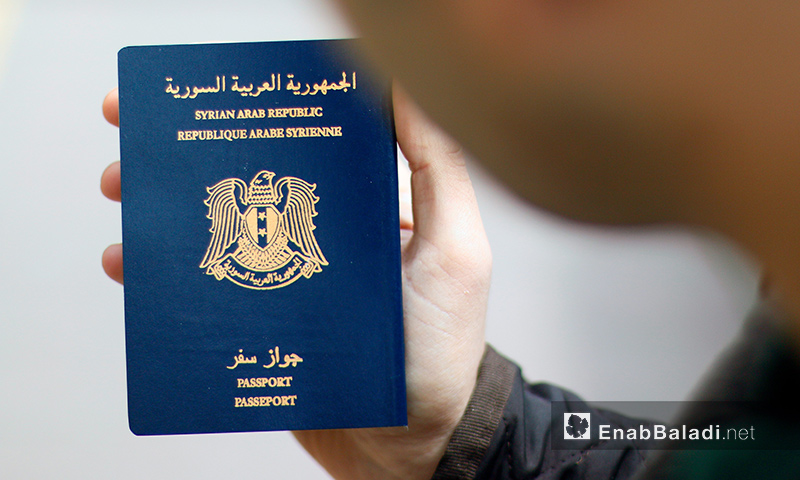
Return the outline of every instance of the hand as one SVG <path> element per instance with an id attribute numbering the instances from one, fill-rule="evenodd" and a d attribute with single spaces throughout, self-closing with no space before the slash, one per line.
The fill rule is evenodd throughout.
<path id="1" fill-rule="evenodd" d="M 413 206 L 413 220 L 407 211 L 401 213 L 402 255 L 407 394 L 409 427 L 312 431 L 295 432 L 296 438 L 334 478 L 361 479 L 391 478 L 424 479 L 431 477 L 466 406 L 476 381 L 478 368 L 484 349 L 484 328 L 491 267 L 491 255 L 461 149 L 426 119 L 404 94 L 395 88 L 394 103 L 398 143 L 410 163 Z M 112 279 L 122 282 L 121 245 L 112 245 L 103 253 L 103 267 Z M 108 198 L 119 201 L 120 195 L 119 162 L 108 167 L 102 176 L 101 189 Z M 118 96 L 113 90 L 104 101 L 103 113 L 111 124 L 118 124 Z"/>
<path id="2" fill-rule="evenodd" d="M 108 276 L 119 283 L 123 283 L 122 252 L 122 244 L 115 244 L 107 247 L 102 256 L 102 264 L 105 271 Z M 117 202 L 121 201 L 120 162 L 114 162 L 106 168 L 101 177 L 101 191 L 108 198 Z M 103 112 L 104 116 L 108 122 L 118 127 L 119 125 L 119 107 L 118 90 L 114 88 L 105 98 L 103 102 Z"/>

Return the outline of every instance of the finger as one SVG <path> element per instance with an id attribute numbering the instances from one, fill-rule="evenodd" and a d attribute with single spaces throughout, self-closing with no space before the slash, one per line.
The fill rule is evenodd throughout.
<path id="1" fill-rule="evenodd" d="M 399 205 L 399 210 L 400 226 L 401 230 L 413 230 L 413 217 L 410 180 L 411 175 L 407 161 L 403 156 L 401 151 L 398 161 L 398 183 Z"/>
<path id="2" fill-rule="evenodd" d="M 107 121 L 113 125 L 119 126 L 119 104 L 118 89 L 115 88 L 109 92 L 104 99 L 102 107 L 103 114 Z"/>
<path id="3" fill-rule="evenodd" d="M 123 269 L 122 244 L 113 244 L 106 248 L 102 256 L 102 265 L 104 270 L 109 277 L 121 284 L 123 283 Z"/>
<path id="4" fill-rule="evenodd" d="M 106 168 L 101 177 L 101 182 L 100 187 L 103 194 L 108 198 L 115 201 L 121 201 L 121 191 L 120 168 L 120 162 L 114 162 Z"/>
<path id="5" fill-rule="evenodd" d="M 474 193 L 467 171 L 463 149 L 428 119 L 401 89 L 396 87 L 394 91 L 395 120 L 398 143 L 407 160 L 412 174 L 411 183 L 413 206 L 414 236 L 420 236 L 442 248 L 457 247 L 486 241 Z"/>

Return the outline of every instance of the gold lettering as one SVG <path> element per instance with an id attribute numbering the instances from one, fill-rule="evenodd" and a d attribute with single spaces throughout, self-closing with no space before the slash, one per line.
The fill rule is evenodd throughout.
<path id="1" fill-rule="evenodd" d="M 264 388 L 268 387 L 273 388 L 282 388 L 291 387 L 291 383 L 293 380 L 293 376 L 285 376 L 283 377 L 265 377 L 243 378 L 237 378 L 237 388 Z"/>
<path id="2" fill-rule="evenodd" d="M 280 138 L 284 138 L 284 132 L 283 128 L 271 128 L 269 129 L 251 129 L 247 138 L 252 139 L 261 139 Z"/>
<path id="3" fill-rule="evenodd" d="M 235 110 L 196 110 L 194 116 L 196 120 L 220 120 L 235 119 Z"/>
<path id="4" fill-rule="evenodd" d="M 247 138 L 248 131 L 245 129 L 238 129 L 234 130 L 194 130 L 178 131 L 178 140 L 222 140 L 233 141 Z"/>
<path id="5" fill-rule="evenodd" d="M 296 404 L 297 395 L 291 395 L 287 396 L 272 396 L 250 397 L 235 397 L 234 408 L 244 407 L 258 407 L 281 406 L 295 406 Z"/>
<path id="6" fill-rule="evenodd" d="M 272 108 L 267 110 L 268 118 L 284 118 L 288 117 L 293 118 L 316 117 L 323 117 L 323 107 L 293 107 L 291 108 Z M 263 116 L 258 118 L 264 118 Z"/>
<path id="7" fill-rule="evenodd" d="M 286 137 L 296 138 L 313 137 L 335 137 L 342 136 L 342 131 L 341 126 L 334 126 L 330 127 L 304 127 L 286 128 Z"/>

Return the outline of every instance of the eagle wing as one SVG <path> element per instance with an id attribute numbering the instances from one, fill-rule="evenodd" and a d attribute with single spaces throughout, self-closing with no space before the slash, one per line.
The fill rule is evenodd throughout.
<path id="1" fill-rule="evenodd" d="M 320 249 L 313 232 L 316 228 L 311 219 L 317 215 L 315 205 L 319 199 L 314 193 L 316 186 L 296 177 L 283 177 L 276 184 L 275 188 L 278 198 L 276 203 L 280 202 L 284 187 L 286 187 L 286 202 L 283 212 L 283 220 L 289 239 L 299 246 L 303 254 L 322 265 L 328 265 L 328 262 Z"/>
<path id="2" fill-rule="evenodd" d="M 205 256 L 199 267 L 204 268 L 215 263 L 224 256 L 226 251 L 238 238 L 242 231 L 242 215 L 237 202 L 237 189 L 238 191 L 238 201 L 244 204 L 243 197 L 247 189 L 246 182 L 236 178 L 230 178 L 221 181 L 212 187 L 207 187 L 208 197 L 204 202 L 209 208 L 207 216 L 213 222 L 209 231 L 213 234 Z"/>

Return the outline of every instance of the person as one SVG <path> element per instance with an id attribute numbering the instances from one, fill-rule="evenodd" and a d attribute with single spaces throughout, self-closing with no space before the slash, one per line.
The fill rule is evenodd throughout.
<path id="1" fill-rule="evenodd" d="M 797 475 L 800 459 L 790 451 L 716 452 L 675 451 L 648 459 L 634 442 L 614 451 L 590 448 L 565 454 L 547 447 L 547 403 L 558 399 L 581 404 L 574 395 L 547 385 L 524 385 L 515 366 L 484 345 L 483 332 L 491 259 L 458 142 L 516 192 L 540 207 L 575 220 L 613 225 L 678 224 L 724 234 L 749 252 L 770 276 L 768 300 L 757 310 L 740 346 L 736 347 L 707 380 L 701 399 L 763 400 L 764 409 L 728 411 L 722 421 L 732 424 L 756 420 L 774 435 L 773 447 L 798 448 L 797 431 L 781 421 L 796 415 L 792 399 L 798 392 L 800 336 L 800 153 L 800 94 L 794 82 L 800 72 L 800 6 L 787 2 L 653 0 L 648 2 L 451 2 L 436 0 L 425 2 L 339 0 L 366 41 L 374 61 L 393 74 L 432 120 L 428 120 L 399 90 L 395 98 L 397 136 L 412 171 L 413 222 L 405 221 L 403 253 L 409 428 L 311 432 L 297 432 L 298 441 L 336 478 L 629 478 L 783 478 Z M 111 277 L 122 281 L 120 246 L 111 246 L 104 254 L 104 267 Z M 103 192 L 119 199 L 119 168 L 113 165 L 103 174 Z M 113 124 L 116 106 L 113 92 L 103 106 Z M 713 411 L 686 411 L 686 418 L 704 419 Z"/>

